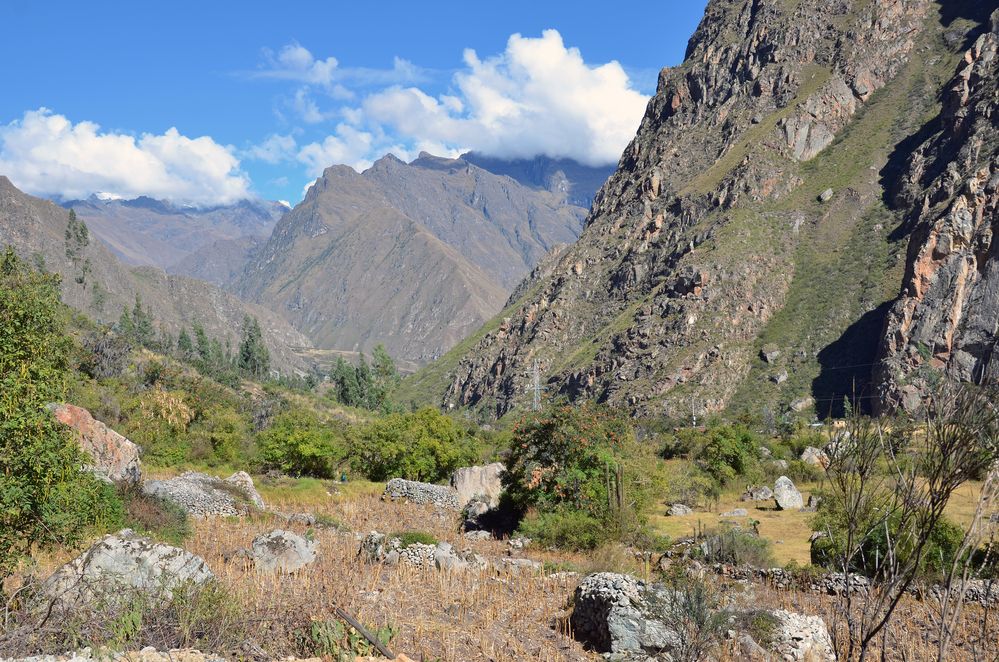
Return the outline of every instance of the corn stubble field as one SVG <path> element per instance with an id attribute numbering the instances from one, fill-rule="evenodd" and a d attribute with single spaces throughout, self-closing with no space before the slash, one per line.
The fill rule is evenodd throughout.
<path id="1" fill-rule="evenodd" d="M 604 659 L 575 640 L 568 622 L 573 592 L 584 573 L 600 571 L 629 572 L 643 579 L 656 579 L 658 565 L 639 562 L 629 550 L 619 546 L 600 549 L 590 554 L 555 552 L 531 548 L 512 553 L 504 540 L 466 541 L 457 531 L 457 516 L 426 506 L 382 501 L 377 484 L 366 484 L 341 495 L 295 490 L 261 490 L 272 499 L 268 506 L 279 512 L 309 511 L 341 526 L 308 531 L 318 543 L 318 561 L 291 575 L 262 574 L 241 560 L 229 560 L 235 550 L 247 547 L 255 536 L 279 526 L 305 534 L 305 527 L 286 524 L 265 513 L 243 518 L 195 519 L 185 549 L 202 557 L 216 574 L 225 603 L 202 615 L 219 634 L 214 645 L 229 646 L 226 657 L 251 658 L 235 644 L 247 640 L 269 657 L 305 656 L 300 637 L 313 623 L 336 621 L 335 608 L 342 608 L 372 629 L 390 627 L 394 633 L 389 647 L 416 660 L 448 662 L 485 661 L 493 662 L 587 660 Z M 492 571 L 446 572 L 372 563 L 361 558 L 355 532 L 423 531 L 458 548 L 470 548 L 490 559 L 513 553 L 545 563 L 541 574 Z M 780 609 L 823 616 L 842 655 L 847 637 L 842 602 L 837 598 L 812 592 L 776 589 L 761 582 L 731 580 L 701 571 L 711 587 L 731 606 Z M 902 660 L 935 660 L 934 603 L 905 598 L 884 638 L 874 650 L 875 659 Z M 995 636 L 995 615 L 973 604 L 964 609 L 956 643 L 948 657 L 953 660 L 995 660 L 999 654 L 999 643 Z M 67 549 L 40 558 L 30 570 L 42 578 L 75 554 Z M 735 641 L 723 641 L 715 660 L 744 660 Z M 6 588 L 13 589 L 24 574 Z"/>

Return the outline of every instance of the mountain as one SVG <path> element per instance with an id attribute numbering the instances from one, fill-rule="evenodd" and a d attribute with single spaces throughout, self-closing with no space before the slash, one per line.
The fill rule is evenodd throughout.
<path id="1" fill-rule="evenodd" d="M 242 274 L 246 266 L 253 258 L 258 250 L 267 240 L 267 236 L 245 236 L 232 239 L 218 239 L 202 246 L 171 265 L 168 270 L 173 273 L 184 275 L 211 283 L 223 288 L 229 288 Z"/>
<path id="2" fill-rule="evenodd" d="M 186 270 L 192 266 L 185 258 L 217 241 L 240 240 L 249 237 L 264 239 L 268 236 L 279 218 L 289 210 L 283 203 L 257 200 L 243 200 L 234 204 L 207 208 L 183 207 L 144 196 L 131 200 L 92 196 L 88 199 L 68 202 L 62 206 L 74 209 L 78 217 L 85 221 L 92 233 L 108 245 L 119 258 L 128 264 L 154 266 L 176 273 L 194 274 Z M 233 262 L 226 266 L 239 270 L 249 256 L 230 252 L 228 256 Z"/>
<path id="3" fill-rule="evenodd" d="M 11 245 L 24 258 L 44 262 L 45 269 L 62 274 L 62 294 L 64 302 L 97 320 L 113 323 L 118 320 L 123 308 L 132 308 L 137 293 L 156 321 L 167 332 L 176 335 L 182 326 L 190 329 L 194 323 L 201 323 L 209 337 L 238 344 L 244 314 L 256 316 L 260 321 L 275 367 L 286 370 L 306 368 L 308 364 L 296 352 L 311 348 L 309 340 L 274 313 L 262 307 L 242 302 L 232 295 L 206 283 L 188 277 L 169 275 L 156 267 L 127 267 L 102 243 L 92 238 L 75 263 L 67 256 L 66 235 L 68 211 L 54 203 L 22 193 L 5 177 L 0 174 L 0 246 Z M 89 261 L 90 269 L 82 284 L 77 282 L 84 260 Z"/>
<path id="4" fill-rule="evenodd" d="M 995 113 L 990 115 L 998 60 L 990 54 L 995 27 L 994 3 L 947 1 L 710 0 L 681 65 L 663 70 L 636 137 L 624 151 L 616 171 L 597 194 L 580 240 L 530 274 L 502 311 L 470 339 L 406 381 L 407 395 L 448 407 L 468 407 L 498 417 L 526 404 L 534 364 L 549 395 L 596 399 L 624 407 L 638 415 L 679 417 L 723 411 L 769 416 L 789 410 L 841 415 L 846 401 L 865 409 L 885 407 L 916 364 L 968 378 L 990 353 L 995 341 L 996 296 L 991 230 L 995 222 Z"/>
<path id="5" fill-rule="evenodd" d="M 589 209 L 596 193 L 614 171 L 614 166 L 589 166 L 567 158 L 556 159 L 542 155 L 529 159 L 501 159 L 474 152 L 469 152 L 461 155 L 460 159 L 495 174 L 508 176 L 520 183 L 531 188 L 546 190 L 556 195 L 563 196 L 569 204 Z"/>
<path id="6" fill-rule="evenodd" d="M 306 198 L 280 221 L 268 241 L 260 247 L 233 288 L 243 297 L 272 307 L 321 346 L 344 351 L 369 351 L 380 342 L 399 360 L 422 364 L 442 354 L 500 310 L 511 289 L 547 252 L 578 237 L 585 211 L 548 192 L 529 189 L 506 176 L 498 176 L 462 160 L 437 158 L 425 153 L 408 165 L 389 154 L 361 174 L 346 166 L 329 167 L 309 190 Z"/>

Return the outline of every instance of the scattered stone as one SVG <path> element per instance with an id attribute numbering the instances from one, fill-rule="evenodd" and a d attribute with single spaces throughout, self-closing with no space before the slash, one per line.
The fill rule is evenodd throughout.
<path id="1" fill-rule="evenodd" d="M 393 478 L 387 484 L 383 497 L 392 500 L 402 499 L 415 504 L 430 504 L 438 507 L 457 511 L 461 509 L 458 499 L 458 493 L 454 488 L 398 478 Z"/>
<path id="2" fill-rule="evenodd" d="M 669 516 L 682 516 L 691 514 L 693 511 L 690 507 L 684 504 L 677 503 L 671 505 L 668 512 Z"/>
<path id="3" fill-rule="evenodd" d="M 252 479 L 244 472 L 238 472 L 226 480 L 193 471 L 189 471 L 172 479 L 146 481 L 143 485 L 143 492 L 175 502 L 191 515 L 202 517 L 209 516 L 237 516 L 246 514 L 254 509 L 263 507 L 264 502 L 253 486 Z"/>
<path id="4" fill-rule="evenodd" d="M 465 505 L 462 511 L 462 517 L 463 521 L 462 528 L 466 531 L 472 531 L 486 529 L 485 516 L 492 511 L 486 497 L 482 496 L 475 496 Z"/>
<path id="5" fill-rule="evenodd" d="M 502 489 L 501 476 L 505 468 L 502 463 L 497 462 L 482 466 L 475 466 L 459 468 L 453 474 L 450 481 L 451 486 L 456 490 L 459 505 L 463 507 L 476 497 L 485 497 L 484 501 L 490 507 L 494 508 L 498 505 Z"/>
<path id="6" fill-rule="evenodd" d="M 138 535 L 130 529 L 124 529 L 115 534 L 105 535 L 81 555 L 56 570 L 43 584 L 40 594 L 66 608 L 98 601 L 103 601 L 133 589 L 160 600 L 169 600 L 174 588 L 186 584 L 201 584 L 215 578 L 204 560 L 180 548 L 156 542 Z"/>
<path id="7" fill-rule="evenodd" d="M 278 529 L 258 536 L 252 542 L 250 554 L 258 571 L 270 573 L 278 572 L 287 573 L 292 573 L 314 562 L 316 558 L 315 543 L 294 533 Z"/>
<path id="8" fill-rule="evenodd" d="M 835 662 L 836 658 L 828 630 L 821 617 L 800 614 L 783 610 L 774 610 L 773 614 L 780 622 L 773 635 L 773 649 L 785 660 L 802 661 L 806 660 L 815 662 L 824 661 Z"/>
<path id="9" fill-rule="evenodd" d="M 804 506 L 803 498 L 791 479 L 785 476 L 780 476 L 776 481 L 773 489 L 775 501 L 778 509 L 783 510 L 799 510 Z"/>
<path id="10" fill-rule="evenodd" d="M 773 490 L 766 486 L 747 486 L 746 490 L 740 497 L 742 501 L 767 501 L 774 498 Z"/>
<path id="11" fill-rule="evenodd" d="M 141 467 L 138 446 L 100 421 L 94 419 L 88 410 L 69 404 L 52 404 L 48 407 L 58 421 L 71 428 L 81 449 L 93 462 L 85 468 L 96 475 L 112 482 L 138 483 L 141 479 Z"/>
<path id="12" fill-rule="evenodd" d="M 818 200 L 823 203 L 827 202 L 833 198 L 834 192 L 832 188 L 827 188 L 818 196 Z"/>
<path id="13" fill-rule="evenodd" d="M 507 543 L 509 547 L 513 550 L 519 551 L 529 547 L 532 542 L 531 538 L 521 536 L 519 537 L 511 538 Z"/>
<path id="14" fill-rule="evenodd" d="M 173 649 L 161 652 L 152 647 L 147 647 L 137 651 L 112 651 L 104 649 L 94 649 L 87 647 L 80 650 L 71 652 L 61 655 L 40 655 L 14 659 L 4 659 L 4 662 L 177 662 L 226 662 L 225 658 L 210 654 L 203 653 L 195 649 Z"/>
<path id="15" fill-rule="evenodd" d="M 809 446 L 804 449 L 800 456 L 800 460 L 807 464 L 825 469 L 829 466 L 830 460 L 829 456 L 823 450 Z"/>
<path id="16" fill-rule="evenodd" d="M 758 447 L 758 453 L 761 458 L 765 459 L 769 459 L 773 456 L 771 450 L 767 447 L 762 445 Z"/>
<path id="17" fill-rule="evenodd" d="M 789 376 L 786 369 L 783 369 L 777 373 L 771 375 L 770 380 L 775 384 L 779 385 L 787 381 Z"/>
<path id="18" fill-rule="evenodd" d="M 821 497 L 813 494 L 808 496 L 807 507 L 812 510 L 816 510 L 821 502 Z"/>
<path id="19" fill-rule="evenodd" d="M 748 516 L 748 511 L 743 508 L 737 508 L 730 511 L 724 512 L 720 514 L 720 517 L 744 517 Z"/>
<path id="20" fill-rule="evenodd" d="M 767 363 L 773 364 L 780 355 L 780 351 L 776 345 L 768 344 L 763 346 L 760 352 L 760 357 Z"/>
<path id="21" fill-rule="evenodd" d="M 482 530 L 470 530 L 472 531 L 467 531 L 463 534 L 463 538 L 467 540 L 479 541 L 480 540 L 488 540 L 492 539 L 492 535 L 490 532 Z"/>
<path id="22" fill-rule="evenodd" d="M 773 462 L 773 466 L 780 471 L 785 471 L 789 468 L 789 463 L 785 459 L 780 459 Z"/>
<path id="23" fill-rule="evenodd" d="M 768 662 L 770 657 L 766 650 L 761 646 L 747 633 L 743 633 L 738 636 L 739 650 L 743 660 L 747 660 L 751 662 Z"/>

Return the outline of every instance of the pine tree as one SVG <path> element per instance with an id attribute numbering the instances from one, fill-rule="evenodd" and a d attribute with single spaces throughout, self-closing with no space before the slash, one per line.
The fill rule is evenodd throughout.
<path id="1" fill-rule="evenodd" d="M 194 345 L 190 336 L 185 328 L 182 328 L 178 336 L 177 343 L 177 348 L 179 355 L 183 360 L 190 361 L 194 356 Z"/>
<path id="2" fill-rule="evenodd" d="M 257 318 L 246 316 L 243 321 L 242 334 L 238 358 L 238 366 L 241 371 L 253 377 L 260 377 L 266 375 L 270 368 L 270 360 L 269 353 L 263 340 L 262 331 Z"/>
<path id="3" fill-rule="evenodd" d="M 65 233 L 65 255 L 70 260 L 76 274 L 74 280 L 83 286 L 91 269 L 90 260 L 84 257 L 84 250 L 89 244 L 89 231 L 85 223 L 77 219 L 75 210 L 70 209 L 67 227 Z"/>
<path id="4" fill-rule="evenodd" d="M 153 333 L 152 318 L 149 312 L 143 309 L 141 298 L 137 292 L 132 312 L 132 319 L 134 338 L 137 344 L 146 347 L 150 347 L 153 340 Z"/>

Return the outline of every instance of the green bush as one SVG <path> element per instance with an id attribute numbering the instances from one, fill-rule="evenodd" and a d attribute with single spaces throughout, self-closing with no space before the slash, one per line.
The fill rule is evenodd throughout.
<path id="1" fill-rule="evenodd" d="M 414 544 L 435 545 L 439 542 L 436 537 L 429 533 L 421 531 L 406 531 L 391 534 L 386 537 L 390 540 L 396 538 L 400 540 L 400 547 L 404 549 Z"/>
<path id="2" fill-rule="evenodd" d="M 64 312 L 60 303 L 59 276 L 33 271 L 9 248 L 0 258 L 0 582 L 31 549 L 76 542 L 87 529 L 105 519 L 111 520 L 119 516 L 120 508 L 106 484 L 77 469 L 83 462 L 80 451 L 70 435 L 46 408 L 46 404 L 65 400 L 70 341 L 65 332 Z"/>
<path id="3" fill-rule="evenodd" d="M 701 548 L 704 560 L 709 563 L 720 563 L 739 566 L 745 565 L 763 568 L 773 567 L 774 563 L 769 541 L 760 537 L 754 533 L 737 527 L 730 526 L 707 532 L 701 541 Z"/>
<path id="4" fill-rule="evenodd" d="M 147 494 L 138 486 L 123 486 L 118 487 L 118 495 L 124 506 L 121 525 L 134 529 L 141 534 L 148 535 L 171 544 L 179 545 L 191 535 L 190 522 L 186 512 L 182 507 L 171 501 Z"/>
<path id="5" fill-rule="evenodd" d="M 201 410 L 189 428 L 189 441 L 191 448 L 191 459 L 204 462 L 210 466 L 214 466 L 252 460 L 253 449 L 251 445 L 248 422 L 233 407 L 217 406 Z"/>
<path id="6" fill-rule="evenodd" d="M 335 478 L 348 458 L 348 446 L 343 425 L 321 419 L 316 412 L 305 409 L 292 409 L 276 416 L 269 427 L 257 435 L 257 444 L 265 466 L 277 468 L 286 473 L 298 476 L 304 475 L 322 478 Z"/>
<path id="7" fill-rule="evenodd" d="M 475 462 L 478 458 L 477 446 L 474 439 L 451 419 L 433 408 L 425 408 L 416 412 L 390 414 L 360 427 L 351 446 L 351 453 L 354 469 L 374 481 L 384 481 L 396 477 L 428 482 L 436 482 L 446 479 L 455 469 Z"/>
<path id="8" fill-rule="evenodd" d="M 584 512 L 566 507 L 550 511 L 531 514 L 524 518 L 518 529 L 518 533 L 531 539 L 542 547 L 572 550 L 593 550 L 610 540 L 611 533 L 603 521 Z"/>

